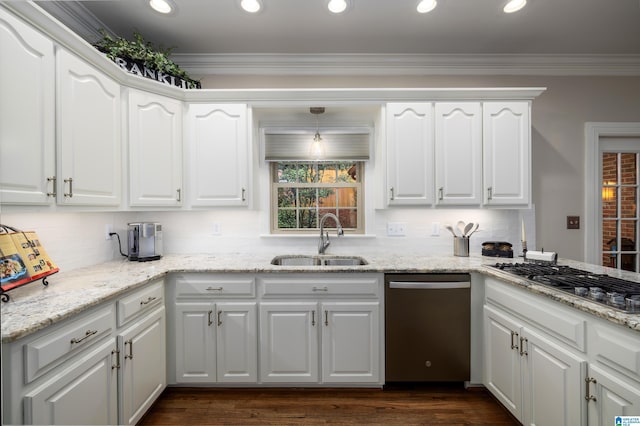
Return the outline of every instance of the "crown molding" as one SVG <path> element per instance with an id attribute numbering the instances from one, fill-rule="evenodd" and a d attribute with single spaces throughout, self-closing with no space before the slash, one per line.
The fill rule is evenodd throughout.
<path id="1" fill-rule="evenodd" d="M 174 54 L 171 58 L 190 74 L 199 76 L 212 75 L 323 75 L 331 76 L 344 75 L 535 75 L 560 76 L 640 76 L 640 54 L 604 54 L 596 55 L 574 54 L 386 54 L 184 54 Z"/>
<path id="2" fill-rule="evenodd" d="M 191 75 L 201 77 L 208 75 L 244 75 L 327 76 L 351 75 L 368 76 L 402 75 L 517 75 L 574 76 L 640 76 L 640 54 L 206 54 L 173 54 L 172 59 Z M 101 37 L 99 29 L 113 32 L 77 0 L 40 2 L 40 6 L 67 26 L 72 32 L 91 43 Z M 21 2 L 5 2 L 13 9 L 28 9 L 19 6 Z"/>

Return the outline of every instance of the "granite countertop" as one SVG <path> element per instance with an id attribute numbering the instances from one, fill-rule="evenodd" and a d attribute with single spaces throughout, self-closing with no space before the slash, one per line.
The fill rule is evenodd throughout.
<path id="1" fill-rule="evenodd" d="M 503 272 L 489 266 L 499 262 L 510 262 L 519 260 L 490 258 L 481 256 L 459 257 L 451 256 L 377 255 L 364 255 L 369 264 L 357 266 L 276 266 L 269 264 L 274 255 L 232 253 L 223 255 L 168 255 L 157 261 L 138 263 L 123 259 L 52 275 L 48 280 L 50 284 L 46 287 L 37 282 L 9 291 L 11 301 L 0 304 L 2 343 L 14 341 L 101 303 L 114 300 L 125 292 L 144 285 L 151 281 L 162 278 L 169 273 L 209 272 L 218 273 L 252 273 L 331 272 L 350 273 L 371 272 L 380 273 L 403 272 L 475 272 L 490 276 L 589 313 L 640 332 L 640 315 L 624 313 Z M 601 273 L 640 282 L 640 274 L 631 273 L 562 259 L 558 264 L 564 264 L 596 273 Z"/>

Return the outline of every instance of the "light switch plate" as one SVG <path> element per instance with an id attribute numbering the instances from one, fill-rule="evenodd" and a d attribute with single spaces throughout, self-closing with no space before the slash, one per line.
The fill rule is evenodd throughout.
<path id="1" fill-rule="evenodd" d="M 405 236 L 406 234 L 406 223 L 402 222 L 388 222 L 387 225 L 387 235 L 390 236 Z"/>

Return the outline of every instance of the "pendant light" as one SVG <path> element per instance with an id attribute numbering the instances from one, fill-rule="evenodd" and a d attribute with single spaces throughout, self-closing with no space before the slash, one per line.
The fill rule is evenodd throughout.
<path id="1" fill-rule="evenodd" d="M 330 12 L 338 14 L 343 12 L 347 9 L 348 5 L 347 0 L 329 0 L 327 6 Z"/>
<path id="2" fill-rule="evenodd" d="M 149 0 L 149 6 L 154 10 L 159 13 L 164 14 L 170 14 L 176 10 L 175 4 L 170 0 Z"/>
<path id="3" fill-rule="evenodd" d="M 262 3 L 258 0 L 241 0 L 240 4 L 243 10 L 250 13 L 255 13 L 259 12 L 262 8 Z"/>
<path id="4" fill-rule="evenodd" d="M 316 132 L 314 136 L 313 140 L 310 145 L 309 154 L 312 159 L 318 160 L 324 157 L 324 145 L 321 137 L 319 131 L 319 114 L 323 114 L 325 111 L 325 107 L 310 107 L 310 113 L 316 115 Z"/>

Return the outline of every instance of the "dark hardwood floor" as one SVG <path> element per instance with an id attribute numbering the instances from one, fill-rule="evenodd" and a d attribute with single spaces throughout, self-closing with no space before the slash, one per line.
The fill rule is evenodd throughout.
<path id="1" fill-rule="evenodd" d="M 464 389 L 461 384 L 430 384 L 417 386 L 391 386 L 384 389 L 352 389 L 246 388 L 167 388 L 159 399 L 141 421 L 140 425 L 320 425 L 326 424 L 341 425 L 367 424 L 372 425 L 520 425 L 484 388 Z"/>

